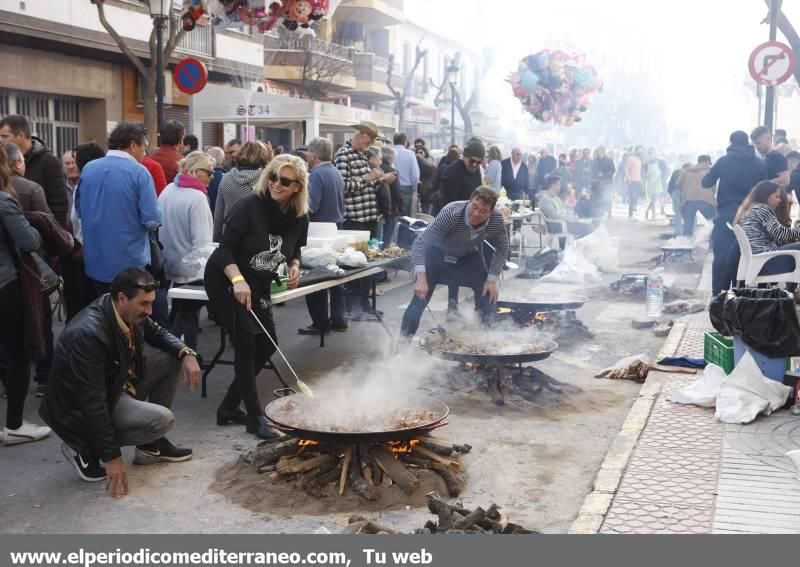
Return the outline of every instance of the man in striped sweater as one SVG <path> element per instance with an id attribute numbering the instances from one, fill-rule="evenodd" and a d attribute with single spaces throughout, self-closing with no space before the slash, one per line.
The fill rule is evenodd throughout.
<path id="1" fill-rule="evenodd" d="M 498 298 L 497 282 L 504 266 L 509 247 L 508 237 L 502 214 L 496 210 L 497 194 L 491 188 L 483 186 L 474 190 L 469 201 L 456 201 L 444 206 L 433 223 L 415 240 L 412 249 L 412 261 L 416 275 L 414 296 L 403 317 L 400 334 L 408 338 L 416 333 L 423 312 L 438 283 L 470 287 L 474 292 L 476 307 L 485 323 L 491 318 Z"/>

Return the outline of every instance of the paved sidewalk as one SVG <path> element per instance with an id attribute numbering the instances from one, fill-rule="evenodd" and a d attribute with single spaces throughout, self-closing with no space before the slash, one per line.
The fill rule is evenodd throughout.
<path id="1" fill-rule="evenodd" d="M 646 533 L 800 533 L 800 484 L 793 466 L 783 455 L 788 450 L 800 447 L 800 420 L 783 410 L 744 426 L 724 425 L 714 419 L 714 410 L 676 404 L 669 401 L 670 390 L 695 381 L 697 376 L 651 373 L 621 432 L 598 473 L 595 484 L 570 532 L 615 534 Z M 663 348 L 661 355 L 703 356 L 703 334 L 710 329 L 707 313 L 700 313 L 678 322 Z"/>

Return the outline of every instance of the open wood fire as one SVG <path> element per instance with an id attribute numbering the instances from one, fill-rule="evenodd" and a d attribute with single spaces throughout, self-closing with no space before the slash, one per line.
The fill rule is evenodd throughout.
<path id="1" fill-rule="evenodd" d="M 456 457 L 471 450 L 471 445 L 459 445 L 438 437 L 424 436 L 410 441 L 394 441 L 364 445 L 349 445 L 345 446 L 286 437 L 274 442 L 264 443 L 244 457 L 245 461 L 253 464 L 259 473 L 268 475 L 273 482 L 295 483 L 297 489 L 317 498 L 323 498 L 336 493 L 343 495 L 348 488 L 365 500 L 374 501 L 379 499 L 382 490 L 396 484 L 407 494 L 412 494 L 420 487 L 418 476 L 421 471 L 431 471 L 442 478 L 450 496 L 458 496 L 463 489 L 464 481 L 460 462 Z"/>
<path id="2" fill-rule="evenodd" d="M 486 389 L 495 404 L 500 406 L 505 405 L 506 398 L 515 395 L 529 402 L 535 401 L 545 390 L 557 394 L 562 394 L 564 384 L 532 366 L 514 365 L 488 365 L 472 363 L 466 363 L 461 367 L 466 372 L 486 377 Z"/>
<path id="3" fill-rule="evenodd" d="M 557 338 L 576 336 L 593 339 L 594 335 L 577 317 L 576 311 L 572 310 L 538 312 L 534 312 L 522 309 L 514 309 L 507 307 L 499 307 L 497 313 L 498 321 L 508 317 L 517 325 L 524 328 L 533 327 L 541 331 L 546 332 Z"/>

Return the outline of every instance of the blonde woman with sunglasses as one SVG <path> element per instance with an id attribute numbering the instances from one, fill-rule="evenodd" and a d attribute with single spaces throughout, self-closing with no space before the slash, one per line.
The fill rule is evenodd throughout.
<path id="1" fill-rule="evenodd" d="M 217 425 L 246 424 L 246 431 L 262 439 L 277 438 L 277 433 L 266 425 L 256 385 L 256 376 L 276 349 L 253 317 L 254 313 L 273 339 L 277 340 L 270 296 L 270 287 L 281 266 L 288 265 L 288 289 L 298 288 L 300 276 L 300 250 L 306 243 L 309 222 L 308 213 L 308 174 L 305 162 L 296 156 L 283 154 L 275 157 L 264 171 L 252 194 L 243 197 L 232 213 L 221 238 L 219 249 L 211 256 L 205 271 L 205 285 L 209 299 L 209 307 L 233 338 L 235 377 L 217 411 Z M 243 401 L 246 412 L 239 409 Z"/>

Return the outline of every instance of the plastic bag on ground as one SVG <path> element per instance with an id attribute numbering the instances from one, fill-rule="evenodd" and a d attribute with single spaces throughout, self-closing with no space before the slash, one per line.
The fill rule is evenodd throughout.
<path id="1" fill-rule="evenodd" d="M 600 280 L 600 276 L 597 267 L 586 259 L 574 243 L 567 247 L 561 262 L 553 271 L 541 279 L 542 282 L 578 284 L 587 283 L 595 283 Z"/>
<path id="2" fill-rule="evenodd" d="M 715 407 L 721 387 L 727 376 L 722 368 L 713 364 L 706 365 L 706 367 L 700 379 L 693 383 L 682 388 L 673 390 L 670 396 L 670 401 L 681 404 L 691 404 L 703 407 Z"/>
<path id="3" fill-rule="evenodd" d="M 733 371 L 722 384 L 717 400 L 715 417 L 721 422 L 735 424 L 744 424 L 752 422 L 759 414 L 769 415 L 774 411 L 783 407 L 792 391 L 790 387 L 764 377 L 758 365 L 748 351 Z"/>
<path id="4" fill-rule="evenodd" d="M 615 273 L 619 271 L 619 248 L 618 241 L 611 237 L 605 225 L 602 225 L 590 234 L 576 241 L 578 249 L 582 252 L 587 261 L 595 265 L 601 272 L 608 273 Z"/>
<path id="5" fill-rule="evenodd" d="M 327 266 L 337 264 L 337 257 L 336 253 L 329 249 L 325 248 L 305 248 L 302 253 L 301 260 L 303 266 L 309 268 L 327 267 Z"/>

